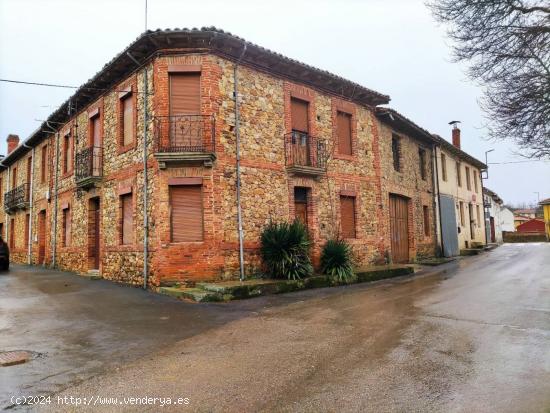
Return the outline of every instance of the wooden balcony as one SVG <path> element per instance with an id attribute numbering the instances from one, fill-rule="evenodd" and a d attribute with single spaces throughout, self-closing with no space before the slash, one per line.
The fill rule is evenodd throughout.
<path id="1" fill-rule="evenodd" d="M 183 115 L 159 117 L 154 118 L 155 158 L 158 160 L 160 169 L 166 168 L 167 164 L 180 164 L 198 162 L 202 162 L 206 167 L 211 167 L 216 158 L 215 149 L 215 117 L 206 115 L 191 115 Z"/>

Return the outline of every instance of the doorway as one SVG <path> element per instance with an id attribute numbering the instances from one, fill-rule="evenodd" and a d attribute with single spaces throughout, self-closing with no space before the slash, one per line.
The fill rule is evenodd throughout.
<path id="1" fill-rule="evenodd" d="M 45 260 L 46 242 L 46 210 L 41 210 L 38 215 L 38 229 L 37 233 L 38 239 L 38 265 L 43 265 Z"/>
<path id="2" fill-rule="evenodd" d="M 409 261 L 409 241 L 408 236 L 409 232 L 408 211 L 409 199 L 398 195 L 390 194 L 389 202 L 390 212 L 391 251 L 392 259 L 392 263 L 405 263 Z"/>
<path id="3" fill-rule="evenodd" d="M 470 236 L 471 240 L 474 240 L 475 238 L 475 222 L 473 212 L 473 206 L 470 202 L 468 205 L 468 208 L 469 224 L 470 232 Z"/>
<path id="4" fill-rule="evenodd" d="M 89 199 L 88 226 L 88 267 L 92 270 L 99 270 L 100 260 L 100 201 L 99 197 Z"/>
<path id="5" fill-rule="evenodd" d="M 494 217 L 490 217 L 490 226 L 491 242 L 494 243 L 496 242 L 495 222 Z"/>
<path id="6" fill-rule="evenodd" d="M 294 192 L 295 218 L 303 223 L 303 224 L 307 229 L 308 219 L 308 204 L 307 200 L 308 196 L 308 188 L 300 187 L 295 187 Z"/>

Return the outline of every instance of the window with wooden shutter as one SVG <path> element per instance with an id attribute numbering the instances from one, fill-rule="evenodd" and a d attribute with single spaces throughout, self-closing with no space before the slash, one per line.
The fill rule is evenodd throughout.
<path id="1" fill-rule="evenodd" d="M 29 243 L 29 238 L 30 220 L 30 214 L 26 214 L 25 217 L 25 232 L 24 237 L 25 243 L 25 247 L 27 247 Z"/>
<path id="2" fill-rule="evenodd" d="M 71 159 L 71 148 L 70 135 L 68 132 L 63 138 L 63 162 L 62 169 L 63 173 L 67 173 L 70 169 Z"/>
<path id="3" fill-rule="evenodd" d="M 350 114 L 338 111 L 337 114 L 337 125 L 338 147 L 338 153 L 346 155 L 352 155 L 352 117 Z"/>
<path id="4" fill-rule="evenodd" d="M 309 103 L 305 101 L 295 98 L 291 98 L 291 120 L 292 130 L 306 133 L 309 131 L 308 124 L 308 109 Z"/>
<path id="5" fill-rule="evenodd" d="M 461 187 L 462 185 L 461 168 L 461 166 L 459 162 L 456 162 L 456 166 L 457 182 L 458 186 Z"/>
<path id="6" fill-rule="evenodd" d="M 347 196 L 340 196 L 341 221 L 342 233 L 343 238 L 356 238 L 355 210 L 355 197 Z"/>
<path id="7" fill-rule="evenodd" d="M 172 116 L 190 114 L 201 114 L 200 89 L 200 73 L 196 72 L 189 72 L 187 73 L 176 73 L 170 74 L 170 115 Z"/>
<path id="8" fill-rule="evenodd" d="M 470 172 L 470 168 L 469 167 L 465 167 L 465 171 L 466 183 L 467 190 L 471 190 Z"/>
<path id="9" fill-rule="evenodd" d="M 27 170 L 26 183 L 30 185 L 32 173 L 32 157 L 28 157 L 30 158 L 27 158 Z"/>
<path id="10" fill-rule="evenodd" d="M 44 145 L 41 150 L 41 183 L 45 183 L 46 182 L 47 174 L 47 145 Z"/>
<path id="11" fill-rule="evenodd" d="M 71 239 L 71 223 L 70 208 L 68 207 L 63 209 L 62 214 L 62 246 L 66 247 L 70 245 Z"/>
<path id="12" fill-rule="evenodd" d="M 121 111 L 122 125 L 121 141 L 122 146 L 127 146 L 132 144 L 134 140 L 134 101 L 131 93 L 127 93 L 121 100 Z"/>
<path id="13" fill-rule="evenodd" d="M 428 206 L 423 206 L 423 219 L 424 235 L 429 237 L 430 233 L 429 214 L 429 210 Z"/>
<path id="14" fill-rule="evenodd" d="M 202 185 L 173 185 L 169 187 L 170 197 L 171 239 L 172 242 L 181 242 L 202 241 L 204 237 L 203 209 L 202 200 Z"/>
<path id="15" fill-rule="evenodd" d="M 17 184 L 17 176 L 18 170 L 17 172 L 17 167 L 13 167 L 12 170 L 12 189 L 16 188 Z"/>
<path id="16" fill-rule="evenodd" d="M 120 196 L 120 214 L 121 222 L 120 226 L 121 230 L 121 237 L 120 235 L 121 244 L 125 245 L 129 245 L 134 243 L 133 219 L 133 200 L 132 193 L 128 193 Z"/>
<path id="17" fill-rule="evenodd" d="M 101 129 L 100 118 L 99 114 L 90 119 L 91 124 L 90 125 L 91 146 L 97 147 L 101 147 Z"/>

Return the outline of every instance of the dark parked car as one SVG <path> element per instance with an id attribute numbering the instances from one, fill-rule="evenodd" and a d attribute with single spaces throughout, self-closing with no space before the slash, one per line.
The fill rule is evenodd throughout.
<path id="1" fill-rule="evenodd" d="M 7 243 L 3 240 L 1 236 L 0 237 L 0 270 L 8 270 L 9 268 L 9 249 Z"/>

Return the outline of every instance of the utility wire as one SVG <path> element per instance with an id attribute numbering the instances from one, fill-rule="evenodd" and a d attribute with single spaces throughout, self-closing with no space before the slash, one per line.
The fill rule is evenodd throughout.
<path id="1" fill-rule="evenodd" d="M 514 161 L 496 162 L 489 162 L 488 164 L 492 165 L 511 164 L 521 163 L 532 162 L 550 162 L 550 160 L 547 160 L 539 159 L 537 160 L 526 160 Z"/>
<path id="2" fill-rule="evenodd" d="M 39 86 L 60 88 L 71 89 L 77 89 L 97 91 L 105 91 L 122 92 L 126 92 L 129 90 L 118 90 L 110 88 L 81 87 L 76 86 L 55 84 L 35 82 L 23 81 L 19 80 L 7 79 L 0 79 L 0 82 L 4 82 L 8 83 L 28 85 Z M 132 93 L 143 93 L 136 91 L 132 91 Z"/>

